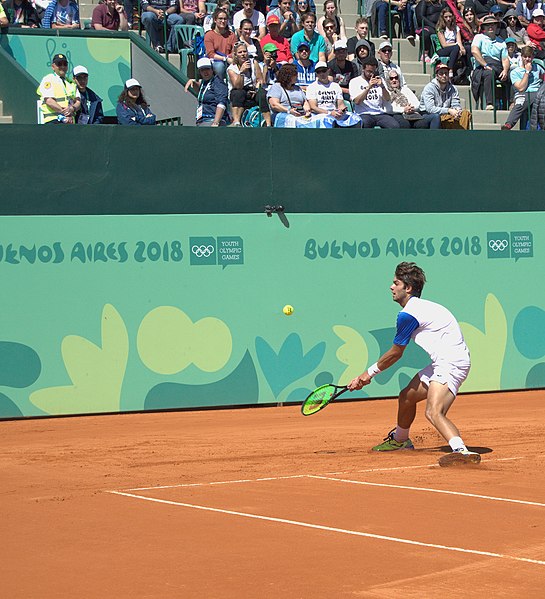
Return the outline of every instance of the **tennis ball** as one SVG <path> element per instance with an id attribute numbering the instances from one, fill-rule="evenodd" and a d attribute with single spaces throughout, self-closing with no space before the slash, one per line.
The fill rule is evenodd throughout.
<path id="1" fill-rule="evenodd" d="M 284 314 L 288 316 L 292 314 L 294 310 L 294 308 L 290 305 L 285 305 L 283 309 Z"/>

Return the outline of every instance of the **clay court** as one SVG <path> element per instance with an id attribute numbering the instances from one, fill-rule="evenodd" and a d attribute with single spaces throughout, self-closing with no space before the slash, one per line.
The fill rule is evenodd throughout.
<path id="1" fill-rule="evenodd" d="M 0 596 L 11 598 L 249 598 L 434 597 L 521 597 L 542 595 L 545 576 L 545 391 L 460 396 L 450 412 L 470 447 L 483 454 L 479 467 L 439 468 L 436 461 L 448 448 L 426 422 L 421 408 L 411 434 L 417 450 L 383 455 L 369 452 L 395 422 L 396 402 L 389 400 L 332 404 L 314 417 L 301 417 L 298 407 L 288 407 L 77 417 L 1 422 L 2 526 Z"/>

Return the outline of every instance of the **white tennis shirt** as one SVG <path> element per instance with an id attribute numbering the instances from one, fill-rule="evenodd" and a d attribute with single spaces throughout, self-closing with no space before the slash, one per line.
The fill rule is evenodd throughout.
<path id="1" fill-rule="evenodd" d="M 433 364 L 450 364 L 467 368 L 470 364 L 470 355 L 458 322 L 449 310 L 440 304 L 416 297 L 411 297 L 405 306 L 398 314 L 396 335 L 393 343 L 404 347 L 412 339 L 429 354 Z"/>

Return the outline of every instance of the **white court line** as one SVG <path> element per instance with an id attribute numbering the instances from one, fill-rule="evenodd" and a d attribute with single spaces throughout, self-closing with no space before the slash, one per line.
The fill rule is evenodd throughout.
<path id="1" fill-rule="evenodd" d="M 489 500 L 527 505 L 541 507 L 545 507 L 545 503 L 534 502 L 530 501 L 513 499 L 454 491 L 436 489 L 383 483 L 378 483 L 337 478 L 318 475 L 308 475 L 307 478 L 334 481 L 352 484 L 377 487 L 400 489 L 416 491 L 421 491 L 435 493 L 461 496 Z"/>
<path id="2" fill-rule="evenodd" d="M 215 481 L 203 483 L 188 483 L 172 485 L 157 486 L 126 489 L 128 491 L 136 491 L 155 490 L 176 488 L 197 487 L 219 485 L 233 484 L 255 482 L 270 481 L 287 479 L 304 478 L 308 476 L 307 474 L 302 474 L 298 475 L 292 475 L 273 477 L 265 477 L 254 479 L 242 479 L 222 481 Z"/>
<path id="3" fill-rule="evenodd" d="M 358 470 L 347 471 L 327 472 L 322 475 L 335 475 L 355 473 L 381 472 L 386 471 L 406 470 L 413 469 L 434 468 L 438 468 L 439 464 L 436 462 L 432 464 L 409 466 L 396 467 L 384 468 L 377 468 Z M 498 458 L 487 460 L 486 459 L 486 463 L 490 462 L 501 461 L 508 461 L 524 459 L 521 457 L 510 457 L 508 458 Z"/>
<path id="4" fill-rule="evenodd" d="M 235 511 L 179 502 L 148 497 L 117 491 L 109 491 L 109 493 L 138 499 L 146 501 L 224 514 L 272 522 L 337 533 L 374 539 L 437 549 L 503 559 L 540 565 L 545 566 L 545 561 L 513 556 L 491 552 L 421 542 L 412 540 L 369 533 L 291 520 Z"/>
<path id="5" fill-rule="evenodd" d="M 253 479 L 241 479 L 222 481 L 216 481 L 201 483 L 185 483 L 169 485 L 156 486 L 124 489 L 126 491 L 141 491 L 180 488 L 235 484 L 288 479 L 303 478 L 313 476 L 321 476 L 362 473 L 391 471 L 430 468 L 435 467 L 439 467 L 437 463 L 423 465 L 394 467 L 386 468 L 377 468 L 369 469 L 331 472 L 327 472 L 322 475 L 301 474 L 295 475 L 290 475 L 274 477 L 265 477 Z M 513 457 L 509 458 L 502 458 L 487 460 L 487 462 L 498 461 L 506 461 L 523 459 L 521 457 Z"/>

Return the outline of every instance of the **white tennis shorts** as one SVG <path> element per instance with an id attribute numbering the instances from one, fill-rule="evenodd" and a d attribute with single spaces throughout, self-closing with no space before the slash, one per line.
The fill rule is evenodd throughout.
<path id="1" fill-rule="evenodd" d="M 446 383 L 450 391 L 456 396 L 460 387 L 467 377 L 469 373 L 470 365 L 461 367 L 450 364 L 444 365 L 431 364 L 419 372 L 418 375 L 422 383 L 429 387 L 430 381 L 436 381 L 443 384 Z"/>

